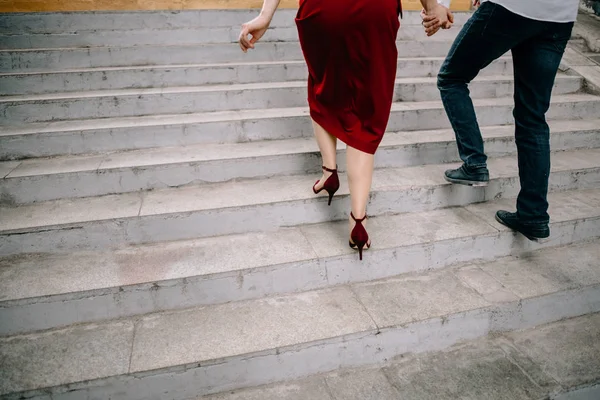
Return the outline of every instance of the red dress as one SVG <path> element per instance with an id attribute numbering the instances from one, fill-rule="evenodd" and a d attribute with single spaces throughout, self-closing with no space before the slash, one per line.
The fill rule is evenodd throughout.
<path id="1" fill-rule="evenodd" d="M 397 64 L 396 36 L 400 25 L 399 18 L 401 7 L 399 0 L 301 0 L 296 19 L 300 42 L 309 71 L 308 90 L 308 100 L 311 117 L 328 132 L 352 147 L 367 153 L 374 154 L 380 144 L 388 122 L 392 103 Z"/>

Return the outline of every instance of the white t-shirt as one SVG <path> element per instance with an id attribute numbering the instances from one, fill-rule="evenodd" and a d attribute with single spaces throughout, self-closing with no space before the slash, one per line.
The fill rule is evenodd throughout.
<path id="1" fill-rule="evenodd" d="M 543 21 L 564 23 L 576 21 L 580 0 L 482 0 L 482 2 L 489 1 L 500 5 L 514 13 L 531 19 Z"/>

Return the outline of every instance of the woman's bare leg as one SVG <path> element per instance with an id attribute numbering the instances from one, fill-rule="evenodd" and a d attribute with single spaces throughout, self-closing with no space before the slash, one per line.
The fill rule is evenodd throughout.
<path id="1" fill-rule="evenodd" d="M 322 157 L 322 165 L 330 169 L 336 169 L 337 139 L 335 136 L 329 134 L 327 131 L 314 121 L 312 121 L 315 135 Z M 321 188 L 326 180 L 333 173 L 323 170 L 323 175 L 319 182 L 314 189 L 318 190 Z"/>
<path id="2" fill-rule="evenodd" d="M 374 155 L 356 149 L 349 146 L 347 148 L 347 170 L 350 194 L 351 196 L 351 206 L 352 214 L 358 219 L 363 218 L 366 213 L 366 208 L 371 187 L 374 167 Z M 350 233 L 355 225 L 355 223 L 350 216 Z"/>

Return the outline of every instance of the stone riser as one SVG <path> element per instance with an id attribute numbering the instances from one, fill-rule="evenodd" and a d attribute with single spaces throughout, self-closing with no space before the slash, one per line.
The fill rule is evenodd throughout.
<path id="1" fill-rule="evenodd" d="M 94 170 L 84 170 L 85 162 L 78 171 L 72 161 L 73 171 L 64 173 L 47 173 L 54 169 L 51 162 L 45 168 L 42 160 L 33 160 L 38 165 L 39 175 L 17 177 L 21 172 L 18 166 L 2 182 L 0 193 L 3 202 L 11 204 L 28 203 L 76 197 L 87 197 L 144 190 L 161 189 L 186 185 L 228 181 L 243 178 L 257 178 L 304 173 L 318 173 L 320 169 L 320 157 L 315 144 L 311 142 L 311 151 L 290 152 L 286 154 L 254 156 L 249 148 L 245 158 L 214 159 L 209 161 L 183 161 L 167 164 L 143 165 L 149 156 L 140 155 L 139 165 L 135 165 L 136 154 L 120 157 L 122 163 L 126 162 L 129 166 L 117 167 L 118 163 L 111 155 L 95 160 L 99 167 Z M 376 168 L 394 168 L 446 163 L 459 161 L 455 142 L 449 131 L 446 140 L 398 145 L 384 143 L 376 155 Z M 551 148 L 555 151 L 591 148 L 600 148 L 600 135 L 598 130 L 584 130 L 577 132 L 560 132 L 552 135 Z M 485 143 L 487 155 L 494 158 L 516 155 L 514 136 L 489 137 Z M 338 157 L 339 171 L 345 171 L 345 151 L 340 150 Z M 185 158 L 187 154 L 193 153 L 192 149 L 181 149 L 181 158 Z M 203 148 L 197 147 L 198 153 L 203 155 Z M 278 151 L 275 142 L 267 145 L 274 145 L 274 151 Z M 27 169 L 27 162 L 19 167 Z M 160 160 L 160 153 L 153 157 Z M 172 159 L 173 155 L 163 156 Z"/>
<path id="2" fill-rule="evenodd" d="M 299 44 L 295 42 L 266 42 L 257 47 L 255 51 L 243 53 L 238 44 L 177 45 L 169 46 L 111 47 L 83 49 L 0 50 L 0 72 L 38 71 L 128 66 L 199 64 L 234 62 L 249 62 L 302 60 L 303 56 Z M 399 57 L 445 57 L 452 42 L 436 41 L 424 42 L 414 41 L 398 42 Z"/>
<path id="3" fill-rule="evenodd" d="M 308 75 L 307 68 L 303 61 L 291 61 L 286 63 L 282 62 L 246 64 L 191 65 L 129 68 L 125 69 L 113 68 L 67 72 L 15 74 L 0 75 L 1 95 L 11 95 L 120 89 L 179 86 L 194 86 L 220 84 L 235 84 L 295 81 L 305 81 Z M 398 60 L 397 78 L 436 77 L 444 58 L 402 58 Z M 508 75 L 512 73 L 512 59 L 502 57 L 483 70 L 479 76 L 498 75 Z"/>
<path id="4" fill-rule="evenodd" d="M 275 110 L 271 113 L 256 111 L 220 115 L 210 119 L 202 117 L 202 121 L 192 122 L 189 116 L 141 118 L 135 121 L 97 121 L 83 122 L 75 121 L 64 124 L 28 126 L 23 129 L 13 130 L 6 129 L 0 137 L 0 160 L 47 155 L 94 153 L 122 150 L 211 143 L 235 143 L 251 141 L 287 139 L 312 136 L 312 127 L 306 109 L 294 109 L 291 113 L 287 110 Z M 419 110 L 415 104 L 399 103 L 393 106 L 387 131 L 410 131 L 449 128 L 449 122 L 441 103 L 437 102 Z M 556 96 L 547 116 L 549 120 L 596 119 L 600 112 L 600 98 L 585 96 L 564 101 Z M 505 125 L 514 123 L 512 112 L 512 98 L 475 102 L 480 126 Z"/>
<path id="5" fill-rule="evenodd" d="M 302 107 L 306 105 L 306 82 L 294 82 L 283 85 L 274 84 L 270 85 L 253 84 L 253 86 L 210 88 L 205 87 L 177 89 L 151 90 L 158 93 L 149 93 L 143 90 L 133 90 L 130 94 L 112 93 L 100 94 L 96 97 L 89 97 L 89 94 L 81 93 L 70 98 L 49 99 L 45 101 L 44 96 L 18 99 L 0 99 L 0 113 L 4 117 L 3 124 L 18 126 L 27 123 L 104 118 L 112 118 L 166 114 L 191 113 L 272 108 Z M 435 78 L 419 79 L 411 79 L 398 81 L 395 87 L 394 102 L 402 102 L 434 101 L 440 99 Z M 471 98 L 491 98 L 511 96 L 514 90 L 513 78 L 507 77 L 495 80 L 489 79 L 475 81 L 470 86 Z M 579 77 L 561 76 L 557 78 L 553 92 L 556 95 L 577 93 L 581 88 L 582 81 Z"/>

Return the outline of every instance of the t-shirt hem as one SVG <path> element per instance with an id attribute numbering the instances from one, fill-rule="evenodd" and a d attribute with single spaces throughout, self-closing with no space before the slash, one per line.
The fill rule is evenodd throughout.
<path id="1" fill-rule="evenodd" d="M 546 22 L 561 23 L 572 23 L 576 21 L 577 15 L 576 13 L 575 19 L 550 19 L 546 18 L 542 19 L 538 17 L 534 17 L 518 10 L 516 10 L 511 7 L 493 0 L 483 0 L 488 1 L 503 7 L 512 12 L 520 16 L 530 19 L 538 21 Z"/>

